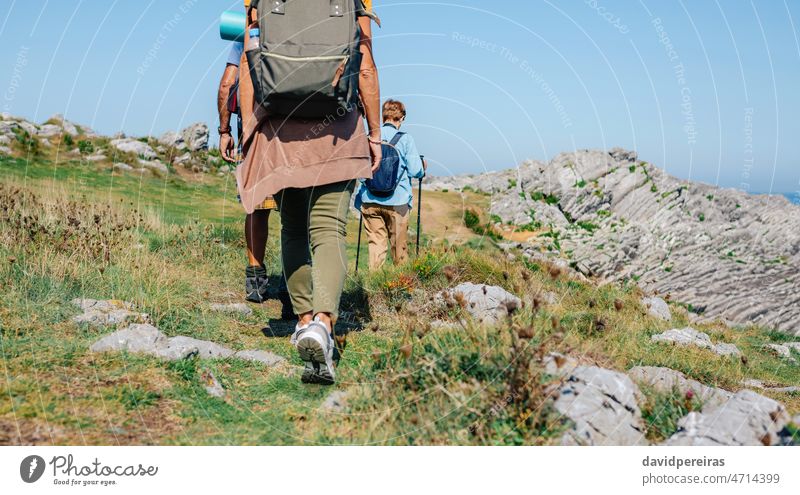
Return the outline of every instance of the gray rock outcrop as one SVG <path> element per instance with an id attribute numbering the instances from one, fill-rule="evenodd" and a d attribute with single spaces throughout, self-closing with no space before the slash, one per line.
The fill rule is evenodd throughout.
<path id="1" fill-rule="evenodd" d="M 670 392 L 677 389 L 682 395 L 690 391 L 701 401 L 704 409 L 716 407 L 724 403 L 732 397 L 733 393 L 718 388 L 706 386 L 695 380 L 689 379 L 681 372 L 664 367 L 638 366 L 628 370 L 628 375 L 634 382 L 648 385 L 660 392 Z"/>
<path id="2" fill-rule="evenodd" d="M 181 131 L 181 137 L 190 151 L 200 151 L 208 149 L 209 135 L 209 131 L 208 126 L 204 123 L 196 123 L 189 126 Z"/>
<path id="3" fill-rule="evenodd" d="M 644 425 L 638 403 L 639 390 L 627 375 L 618 372 L 592 366 L 577 366 L 559 389 L 554 405 L 556 410 L 570 420 L 571 426 L 561 438 L 562 445 L 647 445 Z"/>
<path id="4" fill-rule="evenodd" d="M 501 217 L 501 221 L 521 224 L 538 221 L 543 231 L 558 231 L 560 249 L 555 248 L 549 238 L 531 236 L 533 249 L 554 249 L 590 274 L 604 279 L 623 280 L 633 279 L 648 292 L 671 295 L 672 300 L 688 304 L 703 321 L 720 318 L 733 323 L 758 324 L 800 336 L 800 292 L 793 289 L 800 284 L 800 208 L 781 196 L 753 195 L 671 177 L 661 169 L 639 159 L 634 151 L 612 150 L 582 150 L 560 154 L 547 163 L 528 160 L 515 169 L 476 175 L 427 178 L 428 189 L 462 189 L 468 187 L 491 194 L 491 212 Z"/>
<path id="5" fill-rule="evenodd" d="M 66 120 L 62 114 L 54 114 L 48 121 L 53 122 L 60 127 L 60 132 L 62 131 L 67 134 L 74 137 L 79 135 L 79 131 L 76 125 L 72 122 Z"/>
<path id="6" fill-rule="evenodd" d="M 776 445 L 780 442 L 779 434 L 790 421 L 790 417 L 783 405 L 776 401 L 749 390 L 742 390 L 720 406 L 705 409 L 701 412 L 691 412 L 678 422 L 679 430 L 665 442 L 665 445 L 704 446 L 743 446 Z"/>
<path id="7" fill-rule="evenodd" d="M 132 153 L 145 160 L 153 160 L 157 158 L 157 153 L 148 144 L 138 140 L 130 138 L 122 138 L 118 139 L 115 139 L 110 142 L 110 145 L 118 150 L 123 152 Z"/>

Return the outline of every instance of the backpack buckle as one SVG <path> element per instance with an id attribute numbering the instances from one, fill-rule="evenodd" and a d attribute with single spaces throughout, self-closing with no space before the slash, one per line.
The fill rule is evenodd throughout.
<path id="1" fill-rule="evenodd" d="M 342 0 L 330 0 L 330 17 L 344 17 L 344 6 Z"/>
<path id="2" fill-rule="evenodd" d="M 272 0 L 272 6 L 271 13 L 275 14 L 284 15 L 285 13 L 285 0 Z"/>

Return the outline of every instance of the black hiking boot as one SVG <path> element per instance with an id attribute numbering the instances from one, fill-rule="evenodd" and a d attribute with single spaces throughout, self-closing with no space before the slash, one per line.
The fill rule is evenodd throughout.
<path id="1" fill-rule="evenodd" d="M 263 303 L 267 299 L 268 293 L 268 279 L 266 270 L 263 266 L 257 267 L 248 266 L 245 271 L 245 281 L 246 299 L 247 301 L 259 304 Z"/>

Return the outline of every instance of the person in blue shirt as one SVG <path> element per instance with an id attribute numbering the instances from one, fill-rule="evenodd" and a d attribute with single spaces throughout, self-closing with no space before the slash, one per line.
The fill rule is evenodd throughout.
<path id="1" fill-rule="evenodd" d="M 413 137 L 409 134 L 403 134 L 396 146 L 401 162 L 398 173 L 398 184 L 393 194 L 387 197 L 379 197 L 372 194 L 363 183 L 356 195 L 354 207 L 361 212 L 368 240 L 369 262 L 370 270 L 377 269 L 385 262 L 390 244 L 392 257 L 395 265 L 405 262 L 408 257 L 407 239 L 409 222 L 413 202 L 412 189 L 412 179 L 424 177 L 426 167 L 417 150 Z M 383 104 L 382 111 L 383 126 L 381 130 L 381 140 L 387 142 L 391 141 L 402 125 L 406 117 L 406 109 L 402 102 L 390 99 Z"/>

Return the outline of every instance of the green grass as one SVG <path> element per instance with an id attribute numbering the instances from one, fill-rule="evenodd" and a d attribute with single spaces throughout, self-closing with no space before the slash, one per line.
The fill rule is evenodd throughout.
<path id="1" fill-rule="evenodd" d="M 638 304 L 641 295 L 635 286 L 597 285 L 568 278 L 561 270 L 520 257 L 510 262 L 490 243 L 479 238 L 454 246 L 429 237 L 421 255 L 404 264 L 367 274 L 364 246 L 358 274 L 354 274 L 357 222 L 351 221 L 348 231 L 349 273 L 341 306 L 350 320 L 347 349 L 337 370 L 337 388 L 348 391 L 349 414 L 326 412 L 319 407 L 332 389 L 299 383 L 300 362 L 287 340 L 293 324 L 278 322 L 279 302 L 270 300 L 247 317 L 211 313 L 209 302 L 239 302 L 244 258 L 242 215 L 234 201 L 232 185 L 222 178 L 185 179 L 172 174 L 165 177 L 111 174 L 109 165 L 56 160 L 46 154 L 29 160 L 0 158 L 0 350 L 4 375 L 0 401 L 0 444 L 280 444 L 555 444 L 567 424 L 550 410 L 546 390 L 554 381 L 542 371 L 542 356 L 551 351 L 567 352 L 588 362 L 623 371 L 637 365 L 668 366 L 704 383 L 736 390 L 745 377 L 778 384 L 800 383 L 800 369 L 760 350 L 764 343 L 785 341 L 788 337 L 753 327 L 729 329 L 720 325 L 698 326 L 714 339 L 736 344 L 749 358 L 746 363 L 701 350 L 652 344 L 650 336 L 669 327 L 688 325 L 688 312 L 675 304 L 672 324 L 650 319 Z M 88 346 L 114 329 L 75 325 L 70 318 L 79 312 L 69 301 L 78 297 L 128 300 L 150 316 L 164 333 L 212 340 L 235 349 L 266 349 L 285 357 L 289 364 L 278 369 L 236 360 L 162 362 L 151 357 L 126 353 L 92 354 Z M 458 302 L 442 305 L 434 302 L 439 291 L 465 281 L 498 285 L 520 296 L 525 305 L 495 327 L 458 323 L 465 309 Z M 668 437 L 682 411 L 680 398 L 644 391 L 647 401 L 643 408 L 651 440 Z M 208 396 L 201 379 L 211 372 L 228 391 L 224 399 Z M 269 240 L 267 261 L 271 274 L 279 271 L 277 235 Z M 556 293 L 559 301 L 551 306 L 536 302 L 542 290 Z M 793 413 L 800 409 L 800 397 L 777 394 Z M 560 233 L 551 230 L 541 235 L 557 246 Z M 278 232 L 278 215 L 270 216 L 271 232 Z M 482 211 L 475 210 L 475 227 L 482 228 Z M 280 337 L 264 336 L 266 324 Z M 433 320 L 448 321 L 450 326 L 432 325 Z"/>

